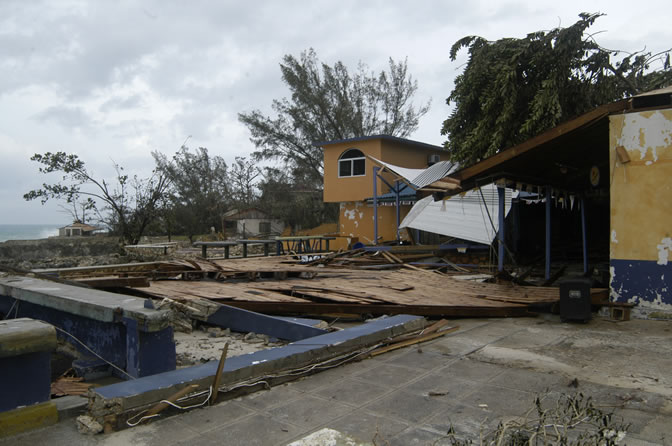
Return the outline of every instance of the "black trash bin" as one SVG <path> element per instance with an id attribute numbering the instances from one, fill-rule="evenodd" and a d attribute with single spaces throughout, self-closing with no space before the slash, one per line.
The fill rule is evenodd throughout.
<path id="1" fill-rule="evenodd" d="M 563 321 L 575 321 L 588 322 L 591 318 L 591 298 L 590 291 L 592 283 L 592 279 L 580 277 L 563 280 L 560 284 L 560 303 L 559 301 L 560 316 Z"/>

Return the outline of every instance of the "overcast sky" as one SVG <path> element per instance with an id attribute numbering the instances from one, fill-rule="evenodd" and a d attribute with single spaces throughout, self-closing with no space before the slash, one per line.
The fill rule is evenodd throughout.
<path id="1" fill-rule="evenodd" d="M 188 145 L 193 148 L 201 146 L 229 161 L 253 151 L 247 129 L 237 121 L 237 112 L 259 109 L 269 114 L 272 99 L 288 95 L 280 78 L 279 63 L 284 54 L 298 55 L 312 46 L 322 61 L 332 64 L 340 59 L 353 69 L 360 60 L 376 71 L 387 69 L 387 58 L 408 59 L 409 71 L 420 84 L 415 103 L 433 102 L 412 139 L 441 145 L 441 123 L 450 113 L 445 101 L 466 57 L 450 62 L 449 47 L 461 37 L 474 34 L 493 40 L 505 37 L 522 37 L 529 32 L 571 25 L 580 11 L 607 13 L 592 28 L 602 46 L 630 51 L 642 50 L 659 51 L 672 45 L 671 10 L 668 1 L 500 1 L 274 1 L 138 1 L 0 0 L 0 224 L 31 223 L 65 223 L 71 219 L 54 204 L 41 206 L 39 201 L 25 202 L 21 195 L 48 179 L 37 171 L 38 165 L 28 159 L 32 154 L 60 150 L 78 154 L 99 177 L 113 177 L 112 162 L 145 176 L 153 167 L 152 150 L 172 155 L 191 134 Z"/>

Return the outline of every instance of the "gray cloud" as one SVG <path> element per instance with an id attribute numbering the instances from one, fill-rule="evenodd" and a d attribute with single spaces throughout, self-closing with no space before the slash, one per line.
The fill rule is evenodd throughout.
<path id="1" fill-rule="evenodd" d="M 153 165 L 151 150 L 173 153 L 189 134 L 191 146 L 205 146 L 228 159 L 253 151 L 245 128 L 236 121 L 238 112 L 259 109 L 269 114 L 272 99 L 288 96 L 280 77 L 279 64 L 284 54 L 297 54 L 313 46 L 322 60 L 330 64 L 340 60 L 353 67 L 362 60 L 375 72 L 386 68 L 389 56 L 399 60 L 408 57 L 409 70 L 419 82 L 418 103 L 432 98 L 432 108 L 413 138 L 441 144 L 440 128 L 450 109 L 444 104 L 466 55 L 462 54 L 454 63 L 447 57 L 452 43 L 465 35 L 474 34 L 493 39 L 523 36 L 529 32 L 573 23 L 586 4 L 578 0 L 543 5 L 529 0 L 494 2 L 421 1 L 413 3 L 397 1 L 284 2 L 167 2 L 162 0 L 101 2 L 82 0 L 37 1 L 7 0 L 0 1 L 0 117 L 0 153 L 20 160 L 12 167 L 13 175 L 41 184 L 35 167 L 25 161 L 36 151 L 67 149 L 77 153 L 96 171 L 109 175 L 111 158 L 140 174 L 148 172 Z M 651 16 L 647 11 L 668 9 L 667 2 L 656 0 L 644 10 L 633 9 L 631 3 L 598 1 L 590 11 L 602 9 L 610 15 L 597 21 L 596 29 L 609 31 L 598 36 L 603 46 L 635 50 L 647 44 L 655 52 L 672 40 L 672 34 L 664 14 Z M 37 206 L 28 213 L 24 205 L 13 202 L 24 193 L 9 182 L 0 199 L 5 208 L 16 206 L 12 218 L 20 222 L 23 215 L 54 211 Z M 8 213 L 1 213 L 0 223 L 6 222 Z"/>

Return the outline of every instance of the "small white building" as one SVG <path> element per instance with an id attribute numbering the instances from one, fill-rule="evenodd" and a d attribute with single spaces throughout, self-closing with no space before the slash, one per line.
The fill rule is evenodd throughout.
<path id="1" fill-rule="evenodd" d="M 60 228 L 59 229 L 59 236 L 62 237 L 85 236 L 89 236 L 93 235 L 94 231 L 98 230 L 98 228 L 84 223 L 79 222 L 75 222 L 71 224 Z"/>
<path id="2" fill-rule="evenodd" d="M 285 227 L 284 221 L 278 219 L 274 219 L 264 212 L 257 208 L 240 209 L 235 209 L 231 210 L 224 214 L 222 218 L 226 236 L 239 235 L 245 238 L 250 237 L 266 237 L 272 235 L 278 235 L 282 233 Z"/>

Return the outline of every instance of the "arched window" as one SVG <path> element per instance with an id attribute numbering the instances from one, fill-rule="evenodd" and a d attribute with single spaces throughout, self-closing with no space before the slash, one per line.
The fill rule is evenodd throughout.
<path id="1" fill-rule="evenodd" d="M 365 165 L 365 156 L 359 149 L 348 149 L 339 157 L 338 168 L 338 176 L 341 177 L 364 176 L 366 172 Z"/>

